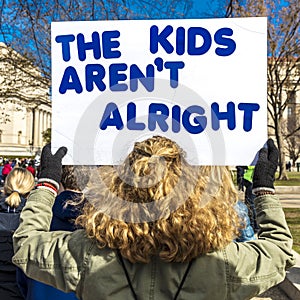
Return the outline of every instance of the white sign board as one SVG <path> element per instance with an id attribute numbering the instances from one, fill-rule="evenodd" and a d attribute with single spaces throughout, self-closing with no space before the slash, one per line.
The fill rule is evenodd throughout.
<path id="1" fill-rule="evenodd" d="M 258 150 L 263 146 L 267 138 L 267 19 L 263 17 L 252 18 L 150 20 L 54 22 L 52 28 L 52 147 L 54 152 L 59 146 L 67 146 L 68 152 L 62 163 L 67 164 L 96 165 L 107 165 L 119 164 L 132 149 L 134 143 L 155 135 L 163 135 L 176 141 L 187 153 L 186 159 L 192 164 L 205 165 L 251 165 Z"/>

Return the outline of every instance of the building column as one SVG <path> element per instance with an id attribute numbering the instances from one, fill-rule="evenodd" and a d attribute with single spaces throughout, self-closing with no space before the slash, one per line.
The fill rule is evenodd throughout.
<path id="1" fill-rule="evenodd" d="M 42 147 L 42 139 L 43 123 L 43 111 L 41 110 L 39 110 L 39 128 L 38 143 L 38 147 Z"/>
<path id="2" fill-rule="evenodd" d="M 47 128 L 47 113 L 45 110 L 43 113 L 43 130 L 44 132 Z"/>
<path id="3" fill-rule="evenodd" d="M 51 128 L 52 127 L 51 120 L 51 115 L 48 111 L 47 116 L 47 128 Z"/>
<path id="4" fill-rule="evenodd" d="M 33 142 L 34 147 L 39 147 L 39 135 L 40 133 L 39 134 L 40 129 L 39 131 L 40 125 L 40 114 L 39 109 L 35 109 L 34 112 L 34 144 Z"/>
<path id="5" fill-rule="evenodd" d="M 25 142 L 29 145 L 31 142 L 32 144 L 32 128 L 33 124 L 32 115 L 32 110 L 27 108 L 26 111 L 26 129 L 25 134 L 27 141 Z"/>

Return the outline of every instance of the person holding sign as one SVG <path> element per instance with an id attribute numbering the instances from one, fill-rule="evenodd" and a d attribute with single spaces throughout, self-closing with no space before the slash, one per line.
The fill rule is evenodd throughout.
<path id="1" fill-rule="evenodd" d="M 42 150 L 40 178 L 36 189 L 31 193 L 21 216 L 21 223 L 14 235 L 15 254 L 12 261 L 28 275 L 64 291 L 74 291 L 80 299 L 202 299 L 249 299 L 284 280 L 285 270 L 295 263 L 292 253 L 292 237 L 286 223 L 283 211 L 274 188 L 274 176 L 278 160 L 278 151 L 272 140 L 268 140 L 268 148 L 261 148 L 253 179 L 253 190 L 256 194 L 257 219 L 260 229 L 256 240 L 240 243 L 233 242 L 240 228 L 238 215 L 234 207 L 237 201 L 237 194 L 227 167 L 203 166 L 190 166 L 184 158 L 185 152 L 174 142 L 164 137 L 155 136 L 137 144 L 121 166 L 98 168 L 99 173 L 92 174 L 93 184 L 87 192 L 87 203 L 82 214 L 76 222 L 84 228 L 73 232 L 49 232 L 51 213 L 61 175 L 61 162 L 68 149 L 62 147 L 53 155 L 49 144 Z"/>

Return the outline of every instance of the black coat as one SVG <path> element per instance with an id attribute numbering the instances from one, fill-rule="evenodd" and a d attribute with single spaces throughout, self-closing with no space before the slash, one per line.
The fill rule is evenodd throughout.
<path id="1" fill-rule="evenodd" d="M 5 202 L 6 197 L 0 198 L 0 299 L 10 300 L 15 299 L 15 300 L 24 299 L 21 294 L 16 280 L 16 266 L 12 262 L 12 257 L 14 254 L 13 247 L 12 236 L 14 232 L 19 225 L 20 213 L 25 204 L 25 199 L 21 199 L 21 203 L 19 207 L 14 209 L 8 206 Z"/>

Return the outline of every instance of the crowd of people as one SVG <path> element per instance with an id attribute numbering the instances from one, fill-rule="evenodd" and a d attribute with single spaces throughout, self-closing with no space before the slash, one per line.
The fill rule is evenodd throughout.
<path id="1" fill-rule="evenodd" d="M 1 158 L 0 163 L 0 185 L 4 186 L 3 185 L 7 176 L 11 171 L 14 167 L 21 167 L 26 169 L 32 173 L 35 178 L 38 174 L 39 166 L 38 162 L 34 159 L 30 158 L 14 159 L 7 158 L 5 159 Z"/>
<path id="2" fill-rule="evenodd" d="M 284 279 L 286 270 L 295 263 L 291 249 L 292 239 L 284 214 L 274 188 L 274 177 L 278 163 L 278 151 L 272 140 L 268 140 L 268 147 L 260 150 L 258 162 L 251 172 L 251 205 L 246 206 L 248 199 L 238 199 L 238 189 L 233 182 L 229 168 L 222 166 L 191 166 L 185 159 L 185 152 L 173 141 L 164 137 L 156 136 L 135 144 L 132 151 L 120 166 L 101 166 L 83 171 L 75 166 L 62 166 L 62 159 L 68 150 L 63 146 L 53 155 L 49 144 L 42 151 L 40 167 L 36 181 L 29 169 L 19 166 L 12 168 L 5 179 L 4 190 L 0 204 L 0 233 L 2 242 L 0 246 L 0 299 L 25 299 L 29 300 L 50 299 L 209 299 L 251 299 Z M 250 213 L 254 209 L 255 217 Z"/>

